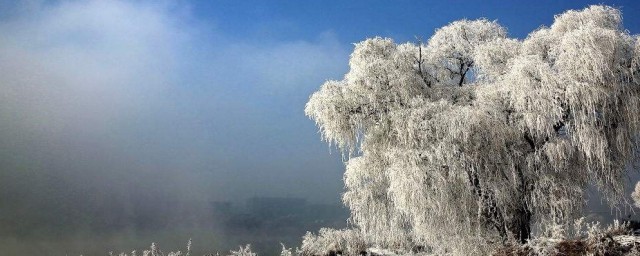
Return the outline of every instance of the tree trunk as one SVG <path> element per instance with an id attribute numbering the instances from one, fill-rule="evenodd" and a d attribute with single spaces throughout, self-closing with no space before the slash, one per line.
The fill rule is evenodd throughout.
<path id="1" fill-rule="evenodd" d="M 500 236 L 505 243 L 508 238 L 507 229 L 505 226 L 505 219 L 501 211 L 498 206 L 495 198 L 492 192 L 493 191 L 483 190 L 480 185 L 479 180 L 477 173 L 467 170 L 468 177 L 473 193 L 477 196 L 480 203 L 482 221 L 492 226 L 499 232 Z"/>
<path id="2" fill-rule="evenodd" d="M 529 238 L 530 240 L 531 228 L 531 219 L 532 215 L 526 204 L 522 204 L 522 206 L 514 212 L 511 220 L 508 226 L 510 232 L 514 239 L 515 239 L 522 244 L 526 243 Z"/>
<path id="3" fill-rule="evenodd" d="M 517 166 L 515 171 L 518 178 L 518 189 L 519 197 L 518 208 L 514 210 L 513 215 L 509 224 L 508 225 L 509 230 L 512 236 L 518 241 L 523 244 L 527 242 L 530 237 L 531 231 L 531 223 L 532 213 L 528 206 L 526 199 L 529 197 L 531 189 L 530 183 L 525 177 L 521 167 Z"/>

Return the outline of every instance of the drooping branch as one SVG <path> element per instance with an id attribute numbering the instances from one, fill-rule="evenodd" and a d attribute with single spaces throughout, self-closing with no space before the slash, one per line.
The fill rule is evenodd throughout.
<path id="1" fill-rule="evenodd" d="M 500 235 L 504 243 L 508 239 L 507 234 L 505 226 L 505 220 L 501 210 L 499 208 L 495 197 L 490 190 L 483 190 L 480 184 L 480 180 L 476 172 L 469 169 L 465 170 L 473 193 L 478 199 L 480 206 L 481 216 L 483 220 L 493 226 Z"/>

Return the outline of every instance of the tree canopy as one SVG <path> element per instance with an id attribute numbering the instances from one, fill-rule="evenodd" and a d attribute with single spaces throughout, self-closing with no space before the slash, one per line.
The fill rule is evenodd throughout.
<path id="1" fill-rule="evenodd" d="M 357 43 L 349 61 L 350 69 L 341 81 L 327 81 L 309 99 L 304 112 L 319 125 L 323 139 L 338 146 L 347 155 L 343 201 L 351 210 L 351 222 L 370 243 L 390 247 L 411 244 L 427 245 L 435 252 L 479 252 L 506 242 L 524 242 L 532 236 L 532 227 L 566 223 L 583 213 L 587 185 L 596 187 L 613 207 L 624 203 L 624 178 L 630 164 L 636 159 L 640 124 L 640 40 L 623 29 L 621 11 L 607 6 L 591 6 L 581 11 L 569 11 L 556 16 L 552 26 L 536 29 L 523 40 L 508 38 L 506 29 L 496 22 L 483 19 L 455 21 L 437 30 L 427 42 L 397 44 L 392 39 L 376 37 Z"/>

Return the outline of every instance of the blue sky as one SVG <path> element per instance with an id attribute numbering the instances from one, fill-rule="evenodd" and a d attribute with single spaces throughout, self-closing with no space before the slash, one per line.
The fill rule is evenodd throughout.
<path id="1" fill-rule="evenodd" d="M 366 1 L 362 0 L 350 1 L 322 1 L 318 0 L 306 1 L 263 1 L 252 0 L 248 1 L 193 1 L 193 13 L 198 19 L 202 19 L 215 25 L 217 29 L 239 40 L 253 42 L 257 40 L 271 42 L 294 40 L 313 40 L 320 34 L 329 31 L 337 35 L 341 43 L 346 44 L 360 41 L 368 37 L 378 36 L 389 37 L 402 41 L 414 40 L 416 35 L 427 39 L 434 30 L 456 20 L 484 18 L 496 20 L 508 29 L 512 37 L 523 38 L 534 29 L 542 25 L 550 25 L 555 15 L 570 9 L 581 9 L 592 4 L 605 4 L 621 8 L 624 13 L 626 27 L 631 31 L 637 31 L 640 21 L 636 18 L 640 11 L 638 1 L 556 1 L 552 0 L 534 1 L 412 1 L 406 0 L 390 1 L 378 0 Z"/>
<path id="2" fill-rule="evenodd" d="M 542 25 L 550 25 L 555 15 L 569 9 L 581 9 L 591 4 L 602 3 L 622 8 L 625 28 L 633 34 L 640 33 L 640 4 L 634 1 L 256 1 L 80 1 L 33 1 L 0 1 L 0 127 L 0 185 L 4 182 L 4 194 L 25 193 L 33 198 L 54 197 L 59 192 L 80 192 L 126 199 L 135 190 L 142 194 L 163 193 L 172 198 L 200 200 L 240 199 L 252 196 L 301 196 L 313 201 L 339 202 L 343 169 L 340 154 L 322 141 L 313 122 L 304 116 L 303 109 L 308 98 L 325 80 L 341 78 L 348 69 L 347 62 L 354 43 L 375 36 L 392 37 L 398 42 L 411 41 L 417 36 L 427 40 L 436 29 L 456 20 L 482 18 L 496 20 L 508 29 L 510 36 L 520 38 Z M 19 189 L 27 184 L 40 184 L 45 190 L 24 192 Z"/>

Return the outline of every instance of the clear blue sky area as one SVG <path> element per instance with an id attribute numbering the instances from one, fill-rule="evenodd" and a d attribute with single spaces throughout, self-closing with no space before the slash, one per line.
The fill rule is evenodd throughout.
<path id="1" fill-rule="evenodd" d="M 195 14 L 199 17 L 209 20 L 221 30 L 244 40 L 281 40 L 312 39 L 322 32 L 331 31 L 337 34 L 341 42 L 350 43 L 361 41 L 365 38 L 376 36 L 391 37 L 399 41 L 413 40 L 416 35 L 427 39 L 434 30 L 456 20 L 484 18 L 497 21 L 508 29 L 511 37 L 524 38 L 530 32 L 540 26 L 551 24 L 555 15 L 570 9 L 580 9 L 593 4 L 604 4 L 621 8 L 623 12 L 625 27 L 635 34 L 640 29 L 640 2 L 631 0 L 627 1 L 558 1 L 550 0 L 528 1 L 499 1 L 495 0 L 483 1 L 418 1 L 401 0 L 393 1 L 387 0 L 323 1 L 319 0 L 303 1 L 289 1 L 285 0 L 269 1 L 248 0 L 250 1 L 193 1 Z"/>

